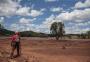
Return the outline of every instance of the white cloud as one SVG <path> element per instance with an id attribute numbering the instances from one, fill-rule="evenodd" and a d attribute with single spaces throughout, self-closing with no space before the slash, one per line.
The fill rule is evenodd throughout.
<path id="1" fill-rule="evenodd" d="M 4 17 L 0 17 L 0 23 L 3 23 L 4 21 Z"/>
<path id="2" fill-rule="evenodd" d="M 75 8 L 85 8 L 90 7 L 90 0 L 85 0 L 85 2 L 82 2 L 80 1 L 75 4 Z"/>
<path id="3" fill-rule="evenodd" d="M 74 20 L 74 21 L 77 20 L 81 20 L 90 19 L 90 8 L 82 10 L 75 10 L 71 12 L 60 13 L 57 17 L 58 19 L 66 21 L 65 20 L 69 21 Z"/>
<path id="4" fill-rule="evenodd" d="M 59 0 L 44 0 L 47 2 L 54 2 Z"/>
<path id="5" fill-rule="evenodd" d="M 15 23 L 11 24 L 9 29 L 13 31 L 31 31 L 29 30 L 36 32 L 49 33 L 50 32 L 48 28 L 47 28 L 42 24 L 39 25 L 31 23 L 23 24 L 18 24 Z"/>
<path id="6" fill-rule="evenodd" d="M 15 24 L 11 24 L 9 29 L 13 31 L 19 31 L 19 25 L 14 23 Z"/>
<path id="7" fill-rule="evenodd" d="M 30 7 L 20 7 L 22 6 L 18 3 L 22 0 L 0 0 L 0 16 L 10 16 L 17 15 L 26 16 L 30 15 Z"/>
<path id="8" fill-rule="evenodd" d="M 16 12 L 17 15 L 25 16 L 29 16 L 30 14 L 30 7 L 23 7 L 19 8 Z"/>
<path id="9" fill-rule="evenodd" d="M 51 8 L 50 11 L 55 12 L 59 12 L 63 10 L 63 8 L 57 7 L 55 8 Z"/>
<path id="10" fill-rule="evenodd" d="M 46 11 L 46 8 L 43 8 L 39 11 Z"/>
<path id="11" fill-rule="evenodd" d="M 83 20 L 75 20 L 75 22 L 79 23 L 85 21 Z"/>
<path id="12" fill-rule="evenodd" d="M 38 11 L 40 10 L 31 10 L 30 15 L 30 16 L 35 17 L 43 14 L 42 10 Z"/>
<path id="13" fill-rule="evenodd" d="M 86 22 L 89 24 L 87 25 L 90 25 L 90 21 Z"/>
<path id="14" fill-rule="evenodd" d="M 37 19 L 35 18 L 31 19 L 21 18 L 19 21 L 19 23 L 24 24 L 29 24 L 33 21 Z"/>
<path id="15" fill-rule="evenodd" d="M 87 21 L 86 23 L 77 23 L 76 26 L 87 26 L 88 25 Z"/>
<path id="16" fill-rule="evenodd" d="M 26 16 L 36 17 L 43 14 L 43 11 L 45 11 L 45 9 L 37 10 L 35 10 L 29 7 L 22 7 L 20 8 L 16 11 L 16 13 L 17 15 Z"/>
<path id="17" fill-rule="evenodd" d="M 65 30 L 66 34 L 77 34 L 84 33 L 90 29 L 88 28 L 81 28 L 77 26 L 73 26 L 69 27 L 65 27 Z"/>
<path id="18" fill-rule="evenodd" d="M 48 28 L 49 29 L 52 23 L 56 21 L 55 19 L 55 15 L 53 15 L 49 16 L 49 17 L 45 19 L 45 22 L 44 20 L 42 24 L 43 28 Z"/>
<path id="19" fill-rule="evenodd" d="M 9 29 L 13 31 L 25 31 L 27 27 L 25 25 L 13 23 L 13 24 L 10 25 Z"/>
<path id="20" fill-rule="evenodd" d="M 37 19 L 36 18 L 30 19 L 25 18 L 21 18 L 19 21 L 19 23 L 15 23 L 11 24 L 9 29 L 13 31 L 26 31 L 31 30 L 36 31 L 38 30 L 35 30 L 38 25 L 32 24 L 33 21 Z"/>
<path id="21" fill-rule="evenodd" d="M 0 0 L 0 16 L 10 16 L 16 13 L 14 12 L 16 11 L 19 6 L 20 8 L 20 5 L 18 4 L 19 3 L 11 0 Z"/>
<path id="22" fill-rule="evenodd" d="M 46 29 L 42 29 L 40 26 L 40 25 L 33 24 L 29 24 L 29 23 L 25 25 L 21 24 L 11 24 L 10 29 L 10 30 L 15 31 L 28 31 L 32 30 L 30 31 L 40 32 L 44 32 L 44 33 L 46 32 L 42 31 Z M 19 27 L 18 28 L 18 26 L 19 26 Z"/>
<path id="23" fill-rule="evenodd" d="M 89 21 L 84 23 L 82 22 L 77 23 L 71 22 L 67 23 L 70 25 L 71 23 L 71 26 L 65 26 L 65 30 L 67 34 L 73 34 L 74 33 L 75 34 L 84 33 L 90 30 L 90 27 L 86 27 L 89 25 Z M 87 28 L 84 28 L 85 27 Z"/>
<path id="24" fill-rule="evenodd" d="M 23 0 L 15 0 L 19 3 Z"/>
<path id="25" fill-rule="evenodd" d="M 46 9 L 36 10 L 32 9 L 32 7 L 22 7 L 20 4 L 21 0 L 0 0 L 0 16 L 7 16 L 7 17 L 15 15 L 24 16 L 28 16 L 35 17 L 43 14 L 43 11 Z"/>

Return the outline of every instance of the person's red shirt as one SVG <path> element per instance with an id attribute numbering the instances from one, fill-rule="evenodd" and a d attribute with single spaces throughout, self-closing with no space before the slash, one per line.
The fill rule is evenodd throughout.
<path id="1" fill-rule="evenodd" d="M 17 41 L 16 40 L 18 37 L 18 35 L 13 35 L 12 37 L 11 35 L 11 40 L 13 41 Z"/>

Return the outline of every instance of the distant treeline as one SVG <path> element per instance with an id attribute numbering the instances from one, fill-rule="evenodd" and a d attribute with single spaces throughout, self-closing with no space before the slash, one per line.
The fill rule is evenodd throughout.
<path id="1" fill-rule="evenodd" d="M 56 37 L 54 35 L 50 34 L 41 33 L 30 31 L 22 31 L 24 32 L 20 32 L 20 36 L 23 37 Z M 90 31 L 85 32 L 87 33 L 77 34 L 66 34 L 62 37 L 66 38 L 65 37 L 72 39 L 70 38 L 76 38 L 74 37 L 84 39 L 90 39 Z M 10 36 L 14 34 L 14 32 L 3 28 L 0 28 L 0 36 Z"/>
<path id="2" fill-rule="evenodd" d="M 22 31 L 24 32 L 20 32 L 20 35 L 23 37 L 48 37 L 48 34 L 35 32 L 33 31 Z"/>
<path id="3" fill-rule="evenodd" d="M 24 32 L 20 32 L 20 36 L 23 37 L 48 37 L 48 34 L 35 32 L 31 31 L 22 31 Z M 0 28 L 0 36 L 10 36 L 14 34 L 14 31 L 12 31 L 2 28 Z"/>
<path id="4" fill-rule="evenodd" d="M 3 28 L 0 28 L 0 36 L 9 36 L 13 34 L 14 34 L 14 32 Z"/>

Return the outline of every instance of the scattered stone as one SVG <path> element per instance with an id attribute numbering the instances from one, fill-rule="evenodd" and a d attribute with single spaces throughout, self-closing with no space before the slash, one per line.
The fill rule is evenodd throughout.
<path id="1" fill-rule="evenodd" d="M 3 57 L 2 53 L 0 51 L 0 57 Z"/>
<path id="2" fill-rule="evenodd" d="M 62 46 L 62 49 L 66 49 L 66 47 L 64 46 Z"/>

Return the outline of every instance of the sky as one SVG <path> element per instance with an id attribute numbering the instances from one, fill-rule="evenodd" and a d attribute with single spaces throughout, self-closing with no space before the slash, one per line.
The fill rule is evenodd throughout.
<path id="1" fill-rule="evenodd" d="M 29 31 L 31 30 L 37 32 L 50 33 L 50 27 L 53 22 L 63 22 L 65 26 L 65 30 L 66 34 L 73 34 L 84 33 L 89 30 L 90 30 L 90 0 L 0 0 L 0 23 L 3 24 L 4 27 L 9 30 L 16 31 Z"/>

